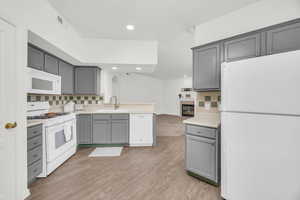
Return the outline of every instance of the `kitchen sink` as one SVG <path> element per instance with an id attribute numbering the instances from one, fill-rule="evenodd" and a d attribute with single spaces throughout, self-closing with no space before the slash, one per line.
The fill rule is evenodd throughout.
<path id="1" fill-rule="evenodd" d="M 113 110 L 115 109 L 102 109 L 95 111 L 98 113 L 127 113 L 130 111 L 126 110 L 120 109 Z"/>

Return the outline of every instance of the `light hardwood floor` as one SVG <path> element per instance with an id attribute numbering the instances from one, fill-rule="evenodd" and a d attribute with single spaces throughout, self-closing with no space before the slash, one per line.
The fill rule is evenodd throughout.
<path id="1" fill-rule="evenodd" d="M 187 175 L 184 169 L 184 136 L 178 136 L 176 137 L 158 137 L 158 143 L 156 147 L 131 148 L 127 147 L 124 149 L 120 157 L 107 157 L 89 158 L 88 155 L 94 148 L 82 148 L 72 157 L 47 178 L 38 180 L 30 186 L 31 196 L 26 200 L 220 200 L 219 189 Z"/>
<path id="2" fill-rule="evenodd" d="M 157 121 L 158 127 L 158 136 L 182 136 L 184 133 L 184 126 L 182 122 L 182 120 L 186 119 L 186 117 L 184 118 L 178 116 L 170 115 L 158 115 Z"/>

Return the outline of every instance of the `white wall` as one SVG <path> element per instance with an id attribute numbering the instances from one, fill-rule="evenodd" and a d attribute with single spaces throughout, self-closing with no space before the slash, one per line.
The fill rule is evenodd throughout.
<path id="1" fill-rule="evenodd" d="M 120 103 L 155 103 L 155 108 L 157 113 L 161 114 L 180 115 L 180 107 L 178 94 L 181 92 L 181 88 L 192 88 L 192 78 L 190 77 L 171 80 L 162 80 L 143 75 L 137 74 L 132 74 L 128 75 L 124 74 L 115 74 L 118 80 L 116 85 L 113 86 L 113 95 L 117 95 L 119 99 Z"/>
<path id="2" fill-rule="evenodd" d="M 120 103 L 154 103 L 155 105 L 155 110 L 157 113 L 161 113 L 163 108 L 162 109 L 163 95 L 163 84 L 162 80 L 156 79 L 148 76 L 137 74 L 132 74 L 128 75 L 124 74 L 116 74 L 117 78 L 118 78 L 119 88 L 119 96 L 118 96 Z"/>
<path id="3" fill-rule="evenodd" d="M 117 63 L 124 64 L 146 64 L 153 65 L 157 64 L 157 41 L 147 41 L 125 40 L 98 39 L 92 38 L 87 39 L 82 40 L 86 46 L 87 51 L 85 56 L 86 62 L 94 63 L 113 64 Z"/>
<path id="4" fill-rule="evenodd" d="M 110 99 L 110 98 L 112 95 L 112 80 L 113 76 L 111 72 L 105 69 L 102 69 L 101 74 L 101 92 L 103 95 L 104 99 L 104 103 L 109 103 Z"/>
<path id="5" fill-rule="evenodd" d="M 182 78 L 171 80 L 167 80 L 163 81 L 163 88 L 164 92 L 163 101 L 163 114 L 178 115 L 180 115 L 180 105 L 179 96 L 177 96 L 181 93 L 181 89 L 184 88 L 191 88 L 192 86 L 192 78 L 190 77 L 186 77 L 188 78 Z"/>
<path id="6" fill-rule="evenodd" d="M 157 41 L 145 41 L 123 40 L 99 39 L 92 38 L 88 39 L 82 37 L 72 26 L 58 11 L 53 8 L 47 0 L 1 0 L 0 3 L 6 9 L 2 9 L 3 14 L 8 14 L 12 18 L 18 20 L 22 20 L 26 28 L 64 52 L 83 63 L 92 63 L 133 64 L 157 65 Z M 58 23 L 57 16 L 62 16 L 63 18 L 63 24 Z M 27 2 L 22 5 L 22 2 Z"/>
<path id="7" fill-rule="evenodd" d="M 263 0 L 223 16 L 207 22 L 196 26 L 195 35 L 195 46 L 230 37 L 239 34 L 244 33 L 255 30 L 272 25 L 291 20 L 300 17 L 300 0 Z"/>

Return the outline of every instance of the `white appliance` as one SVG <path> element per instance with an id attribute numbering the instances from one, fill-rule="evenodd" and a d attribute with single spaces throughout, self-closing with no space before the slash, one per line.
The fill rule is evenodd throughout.
<path id="1" fill-rule="evenodd" d="M 222 64 L 222 98 L 221 121 L 221 163 L 222 167 L 221 184 L 221 193 L 222 197 L 228 200 L 300 200 L 300 155 L 300 105 L 299 107 L 300 97 L 299 89 L 300 83 L 300 51 L 285 53 L 261 57 L 229 63 Z"/>
<path id="2" fill-rule="evenodd" d="M 55 170 L 58 167 L 62 164 L 76 152 L 77 139 L 76 130 L 76 115 L 73 113 L 57 113 L 49 117 L 47 114 L 49 110 L 49 102 L 29 102 L 28 105 L 27 116 L 28 120 L 34 120 L 38 119 L 43 121 L 43 168 L 42 172 L 38 177 L 45 177 Z"/>
<path id="3" fill-rule="evenodd" d="M 153 118 L 153 114 L 149 114 L 145 113 L 146 114 L 130 114 L 130 133 L 129 140 L 130 146 L 152 146 L 154 141 L 153 138 Z"/>
<path id="4" fill-rule="evenodd" d="M 61 94 L 61 77 L 56 75 L 52 74 L 42 71 L 27 67 L 28 75 L 28 86 L 27 93 L 42 94 Z"/>

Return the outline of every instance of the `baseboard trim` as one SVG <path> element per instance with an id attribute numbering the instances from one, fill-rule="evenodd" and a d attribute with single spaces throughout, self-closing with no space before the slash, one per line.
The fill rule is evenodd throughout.
<path id="1" fill-rule="evenodd" d="M 153 146 L 153 143 L 132 143 L 131 142 L 130 147 L 146 147 Z"/>

